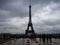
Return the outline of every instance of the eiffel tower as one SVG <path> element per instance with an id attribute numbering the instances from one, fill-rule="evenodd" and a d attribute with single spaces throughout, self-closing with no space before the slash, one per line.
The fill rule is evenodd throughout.
<path id="1" fill-rule="evenodd" d="M 31 19 L 31 5 L 29 5 L 29 21 L 27 29 L 25 32 L 25 35 L 32 36 L 30 35 L 35 35 L 35 32 L 33 26 Z"/>

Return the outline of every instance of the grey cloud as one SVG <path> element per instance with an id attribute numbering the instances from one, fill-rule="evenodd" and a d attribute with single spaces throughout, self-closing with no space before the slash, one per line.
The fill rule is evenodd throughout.
<path id="1" fill-rule="evenodd" d="M 18 2 L 17 1 L 19 1 L 19 0 L 16 1 L 16 0 L 6 0 L 4 1 L 4 0 L 1 0 L 0 2 L 2 2 L 0 6 L 0 9 L 2 9 L 2 10 L 10 11 L 13 12 L 10 14 L 11 18 L 12 16 L 20 16 L 20 17 L 24 17 L 28 15 L 27 13 L 29 12 L 26 9 L 28 9 L 28 7 L 27 6 L 24 6 L 28 4 L 29 5 L 30 0 L 20 0 L 20 2 L 18 6 Z M 49 2 L 51 2 L 52 0 L 46 0 L 45 2 L 44 0 L 31 0 L 31 3 L 36 5 L 35 6 L 38 5 L 38 4 L 41 5 L 39 8 L 41 8 L 43 6 L 47 5 L 47 2 L 49 4 Z M 23 3 L 20 5 L 20 3 Z M 54 1 L 54 0 L 53 1 Z M 15 4 L 14 3 L 15 3 Z M 26 7 L 26 8 L 25 7 Z"/>
<path id="2" fill-rule="evenodd" d="M 52 20 L 48 20 L 44 21 L 45 24 L 49 26 L 58 25 L 60 24 L 60 19 L 54 19 L 56 20 L 50 19 Z"/>
<path id="3" fill-rule="evenodd" d="M 0 28 L 1 30 L 0 31 L 3 32 L 10 32 L 15 33 L 13 32 L 17 33 L 15 32 L 20 32 L 20 33 L 25 31 L 25 30 L 27 27 L 26 22 L 24 26 L 24 24 L 20 27 L 16 27 L 12 25 L 6 24 L 6 20 L 9 18 L 19 17 L 23 19 L 24 17 L 28 17 L 28 12 L 29 14 L 28 10 L 28 6 L 30 2 L 31 1 L 32 7 L 32 11 L 33 13 L 37 12 L 35 11 L 38 10 L 42 11 L 42 7 L 43 8 L 48 5 L 50 5 L 51 1 L 53 4 L 53 2 L 57 4 L 58 6 L 58 7 L 54 8 L 52 8 L 52 11 L 50 15 L 57 12 L 60 12 L 60 6 L 59 6 L 60 4 L 60 0 L 5 0 L 0 0 L 0 20 L 1 18 L 0 23 Z M 55 20 L 57 19 L 55 19 L 51 20 L 47 19 L 49 20 L 44 20 L 43 23 L 40 23 L 40 22 L 36 24 L 37 23 L 33 24 L 33 25 L 36 32 L 43 32 L 47 30 L 49 31 L 58 30 L 57 33 L 59 30 L 60 29 L 56 27 L 55 29 L 54 26 L 60 25 L 60 19 Z M 58 15 L 60 16 L 59 13 Z M 33 11 L 34 11 L 35 12 L 33 12 Z M 56 13 L 56 15 L 57 15 L 57 14 Z M 49 27 L 50 26 L 52 27 Z M 22 27 L 23 27 L 23 28 L 22 29 Z M 7 29 L 7 30 L 6 31 L 6 29 Z M 15 30 L 16 29 L 18 30 Z M 59 5 L 58 5 L 58 4 L 59 4 Z"/>

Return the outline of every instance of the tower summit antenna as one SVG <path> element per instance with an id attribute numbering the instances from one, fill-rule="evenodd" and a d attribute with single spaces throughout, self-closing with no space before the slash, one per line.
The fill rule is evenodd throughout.
<path id="1" fill-rule="evenodd" d="M 29 0 L 29 5 L 33 4 L 31 2 L 31 0 Z"/>
<path id="2" fill-rule="evenodd" d="M 29 6 L 29 23 L 32 23 L 31 18 L 31 3 Z"/>

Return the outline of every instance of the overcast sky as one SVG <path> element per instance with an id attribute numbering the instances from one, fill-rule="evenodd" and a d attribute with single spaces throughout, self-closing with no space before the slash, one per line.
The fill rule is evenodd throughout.
<path id="1" fill-rule="evenodd" d="M 36 33 L 47 33 L 45 32 L 50 33 L 60 33 L 60 0 L 0 0 L 0 32 L 4 32 L 13 33 L 25 33 L 26 28 L 27 29 L 29 12 L 28 13 L 29 9 L 29 5 L 31 2 L 32 8 L 32 21 L 34 29 Z"/>

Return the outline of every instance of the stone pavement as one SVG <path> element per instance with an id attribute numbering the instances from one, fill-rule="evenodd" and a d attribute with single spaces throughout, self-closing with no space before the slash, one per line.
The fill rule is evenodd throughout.
<path id="1" fill-rule="evenodd" d="M 60 42 L 55 42 L 49 43 L 51 42 L 46 43 L 48 42 L 44 43 L 41 41 L 37 40 L 37 42 L 31 39 L 27 38 L 21 39 L 23 38 L 19 39 L 12 40 L 8 42 L 1 44 L 2 45 L 60 45 Z"/>

